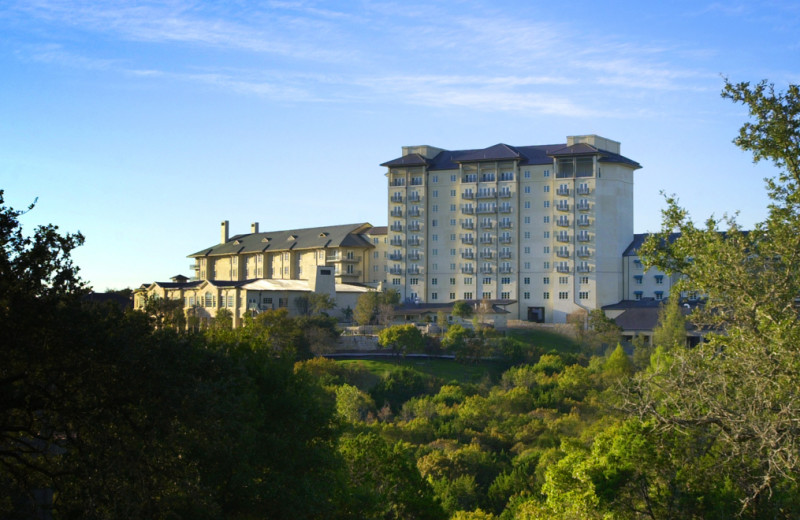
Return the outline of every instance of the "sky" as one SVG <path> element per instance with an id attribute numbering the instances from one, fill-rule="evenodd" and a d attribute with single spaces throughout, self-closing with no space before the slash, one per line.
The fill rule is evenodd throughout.
<path id="1" fill-rule="evenodd" d="M 726 77 L 732 82 L 770 80 L 779 91 L 800 82 L 800 3 L 793 1 L 554 2 L 489 0 L 367 1 L 253 1 L 1 0 L 0 5 L 0 184 L 7 205 L 21 210 L 38 198 L 35 208 L 20 219 L 26 231 L 51 222 L 64 232 L 83 232 L 87 242 L 72 254 L 84 279 L 98 291 L 132 287 L 190 272 L 188 255 L 219 242 L 221 220 L 229 220 L 232 234 L 249 232 L 251 222 L 259 222 L 261 231 L 368 222 L 377 226 L 387 224 L 387 183 L 381 163 L 401 156 L 401 146 L 425 144 L 447 149 L 481 148 L 503 143 L 515 146 L 565 143 L 568 135 L 596 134 L 621 142 L 623 154 L 644 166 L 635 173 L 635 232 L 658 231 L 665 194 L 675 194 L 696 221 L 737 212 L 739 223 L 748 228 L 765 218 L 767 201 L 762 179 L 778 172 L 731 144 L 748 111 L 719 96 Z"/>

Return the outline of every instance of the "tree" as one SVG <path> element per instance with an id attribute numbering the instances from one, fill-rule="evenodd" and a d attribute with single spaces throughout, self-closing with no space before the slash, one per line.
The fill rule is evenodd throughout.
<path id="1" fill-rule="evenodd" d="M 406 325 L 397 325 L 386 328 L 380 331 L 378 337 L 378 341 L 381 346 L 385 348 L 390 348 L 396 356 L 404 355 L 408 352 L 417 352 L 422 351 L 424 344 L 424 339 L 422 334 L 418 328 L 412 324 Z"/>
<path id="2" fill-rule="evenodd" d="M 630 403 L 631 412 L 655 419 L 665 431 L 683 432 L 714 440 L 712 448 L 720 468 L 738 491 L 742 501 L 742 513 L 762 516 L 784 507 L 782 515 L 794 516 L 785 491 L 800 471 L 800 430 L 795 422 L 800 413 L 800 359 L 797 352 L 800 336 L 796 299 L 800 293 L 800 138 L 800 87 L 791 84 L 785 93 L 776 93 L 773 86 L 764 81 L 752 87 L 747 83 L 732 84 L 726 80 L 722 96 L 748 108 L 752 120 L 743 125 L 735 142 L 740 148 L 753 152 L 754 161 L 768 160 L 780 169 L 776 177 L 765 180 L 770 201 L 767 219 L 745 233 L 733 217 L 708 218 L 704 227 L 696 226 L 674 196 L 667 197 L 661 234 L 648 240 L 641 250 L 645 263 L 682 276 L 672 292 L 691 291 L 704 295 L 705 305 L 692 312 L 691 322 L 710 331 L 705 342 L 692 349 L 673 349 L 668 358 L 640 376 Z M 680 231 L 681 236 L 673 242 L 668 241 L 668 232 Z"/>
<path id="3" fill-rule="evenodd" d="M 463 319 L 467 319 L 471 317 L 473 313 L 473 309 L 467 302 L 463 301 L 458 301 L 453 304 L 452 316 Z"/>
<path id="4" fill-rule="evenodd" d="M 334 298 L 328 294 L 322 293 L 311 293 L 302 295 L 296 297 L 294 301 L 299 313 L 306 316 L 326 313 L 326 311 L 334 309 L 336 305 Z"/>
<path id="5" fill-rule="evenodd" d="M 661 346 L 667 349 L 677 348 L 686 346 L 686 319 L 679 303 L 679 299 L 677 293 L 662 304 L 659 310 L 658 324 L 653 331 L 653 346 Z"/>
<path id="6" fill-rule="evenodd" d="M 233 313 L 229 309 L 225 308 L 221 308 L 217 310 L 214 322 L 214 327 L 228 330 L 232 329 L 233 325 Z"/>

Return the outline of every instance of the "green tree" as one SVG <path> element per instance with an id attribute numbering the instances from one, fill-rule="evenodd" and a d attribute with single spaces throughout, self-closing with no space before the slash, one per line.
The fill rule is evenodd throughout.
<path id="1" fill-rule="evenodd" d="M 662 346 L 668 349 L 672 349 L 686 346 L 686 319 L 679 303 L 679 299 L 677 293 L 662 304 L 659 310 L 658 324 L 653 331 L 653 345 L 658 346 Z"/>
<path id="2" fill-rule="evenodd" d="M 358 325 L 364 326 L 372 324 L 376 319 L 381 297 L 380 293 L 371 291 L 360 295 L 356 303 L 356 307 L 353 311 L 353 317 Z"/>
<path id="3" fill-rule="evenodd" d="M 406 325 L 397 325 L 386 328 L 380 331 L 378 337 L 378 342 L 382 347 L 391 349 L 396 356 L 404 355 L 409 352 L 419 352 L 423 350 L 424 344 L 424 339 L 422 334 L 418 328 L 411 324 Z"/>
<path id="4" fill-rule="evenodd" d="M 705 296 L 705 305 L 691 314 L 692 323 L 711 331 L 697 348 L 670 350 L 671 362 L 661 362 L 640 376 L 631 405 L 632 412 L 654 418 L 665 430 L 689 433 L 714 440 L 713 448 L 719 467 L 742 497 L 742 514 L 765 515 L 783 509 L 781 515 L 798 515 L 783 491 L 800 471 L 800 431 L 795 424 L 800 412 L 800 362 L 797 347 L 800 342 L 800 328 L 795 301 L 800 293 L 800 182 L 800 87 L 791 84 L 785 93 L 776 92 L 772 84 L 726 83 L 722 96 L 748 108 L 751 118 L 741 129 L 735 143 L 741 148 L 752 152 L 755 161 L 770 160 L 779 170 L 775 177 L 765 180 L 770 200 L 767 219 L 744 233 L 733 218 L 709 218 L 703 228 L 695 225 L 675 197 L 668 197 L 661 234 L 648 240 L 641 250 L 646 263 L 683 276 L 672 292 L 692 291 Z M 678 230 L 682 235 L 671 243 L 667 234 Z"/>
<path id="5" fill-rule="evenodd" d="M 225 308 L 221 308 L 217 310 L 214 322 L 214 327 L 228 330 L 232 329 L 233 325 L 233 313 L 229 309 Z"/>
<path id="6" fill-rule="evenodd" d="M 473 313 L 473 309 L 467 302 L 463 301 L 458 301 L 453 304 L 452 316 L 463 319 L 467 319 L 471 317 Z"/>

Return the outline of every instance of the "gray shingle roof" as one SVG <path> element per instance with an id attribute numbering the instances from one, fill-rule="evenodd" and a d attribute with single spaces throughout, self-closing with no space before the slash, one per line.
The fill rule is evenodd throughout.
<path id="1" fill-rule="evenodd" d="M 332 226 L 243 234 L 233 236 L 227 242 L 214 245 L 187 256 L 192 257 L 215 256 L 249 253 L 313 249 L 332 247 L 363 247 L 370 248 L 374 246 L 361 235 L 370 229 L 371 225 L 367 223 Z"/>
<path id="2" fill-rule="evenodd" d="M 427 166 L 429 171 L 458 169 L 459 163 L 501 160 L 518 160 L 520 166 L 529 165 L 543 165 L 552 164 L 554 156 L 601 154 L 599 161 L 603 162 L 624 164 L 637 168 L 641 167 L 637 162 L 618 154 L 597 148 L 584 143 L 579 143 L 569 147 L 564 143 L 558 144 L 527 146 L 512 146 L 501 143 L 490 147 L 482 149 L 443 151 L 431 159 L 426 159 L 418 154 L 411 154 L 380 164 L 386 167 L 409 166 Z"/>

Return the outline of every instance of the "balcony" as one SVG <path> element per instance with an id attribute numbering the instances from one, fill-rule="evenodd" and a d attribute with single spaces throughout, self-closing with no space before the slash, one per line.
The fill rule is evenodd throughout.
<path id="1" fill-rule="evenodd" d="M 402 203 L 403 201 L 403 196 L 399 194 L 395 194 L 390 197 L 390 201 L 393 203 Z"/>
<path id="2" fill-rule="evenodd" d="M 352 255 L 350 256 L 345 256 L 342 258 L 342 262 L 349 263 L 357 263 L 361 261 L 361 256 L 358 256 Z"/>
<path id="3" fill-rule="evenodd" d="M 390 241 L 390 245 L 395 246 L 402 246 L 403 244 L 403 239 L 398 237 L 393 237 Z"/>
<path id="4" fill-rule="evenodd" d="M 499 212 L 502 213 L 507 214 L 512 212 L 512 207 L 510 206 L 502 206 L 499 208 Z"/>
<path id="5" fill-rule="evenodd" d="M 462 228 L 465 229 L 471 230 L 474 229 L 474 224 L 471 222 L 463 222 L 461 225 Z"/>
<path id="6" fill-rule="evenodd" d="M 509 251 L 501 251 L 499 254 L 499 258 L 502 259 L 508 259 L 512 258 L 512 253 Z"/>
<path id="7" fill-rule="evenodd" d="M 509 274 L 513 272 L 513 268 L 509 266 L 501 266 L 500 268 L 499 266 L 498 272 L 502 274 Z"/>
<path id="8" fill-rule="evenodd" d="M 556 225 L 562 227 L 569 227 L 569 219 L 562 219 L 560 218 L 556 221 Z"/>
<path id="9" fill-rule="evenodd" d="M 407 255 L 407 259 L 410 261 L 419 261 L 421 255 L 418 253 L 410 253 Z"/>
<path id="10" fill-rule="evenodd" d="M 190 264 L 189 269 L 191 270 L 198 271 L 200 268 L 199 264 L 193 263 L 194 264 Z"/>
<path id="11" fill-rule="evenodd" d="M 491 221 L 487 221 L 485 222 L 481 222 L 481 226 L 480 224 L 481 229 L 493 229 L 493 224 Z"/>
<path id="12" fill-rule="evenodd" d="M 589 187 L 587 186 L 579 186 L 575 192 L 579 195 L 589 195 L 591 191 Z"/>
<path id="13" fill-rule="evenodd" d="M 391 181 L 390 182 L 390 186 L 395 187 L 401 187 L 405 186 L 405 179 L 395 179 Z"/>
<path id="14" fill-rule="evenodd" d="M 464 274 L 470 274 L 474 273 L 474 267 L 471 265 L 467 265 L 469 266 L 462 266 L 461 268 L 461 272 Z"/>
<path id="15" fill-rule="evenodd" d="M 507 190 L 500 190 L 499 192 L 499 196 L 502 198 L 509 198 L 512 196 L 512 192 L 511 191 L 506 189 Z"/>
<path id="16" fill-rule="evenodd" d="M 408 231 L 420 231 L 421 227 L 419 223 L 410 223 L 408 226 Z"/>
<path id="17" fill-rule="evenodd" d="M 461 253 L 461 256 L 463 259 L 467 259 L 471 260 L 475 258 L 474 253 L 471 251 L 466 251 Z"/>
<path id="18" fill-rule="evenodd" d="M 462 198 L 471 200 L 474 199 L 474 193 L 470 191 L 467 191 L 462 193 Z"/>
<path id="19" fill-rule="evenodd" d="M 485 191 L 480 191 L 476 194 L 478 199 L 483 199 L 496 198 L 497 192 L 494 190 L 487 190 Z"/>
<path id="20" fill-rule="evenodd" d="M 492 259 L 494 255 L 493 252 L 489 251 L 484 251 L 486 252 L 481 252 L 479 255 L 481 259 Z"/>
<path id="21" fill-rule="evenodd" d="M 512 228 L 513 223 L 510 221 L 501 221 L 498 223 L 498 227 L 502 229 L 508 229 Z"/>
<path id="22" fill-rule="evenodd" d="M 578 202 L 580 203 L 576 204 L 576 209 L 580 211 L 589 211 L 590 209 L 590 204 L 587 202 Z"/>
<path id="23" fill-rule="evenodd" d="M 413 217 L 418 217 L 421 215 L 421 211 L 417 208 L 412 208 L 408 210 L 408 216 Z"/>
<path id="24" fill-rule="evenodd" d="M 578 219 L 577 223 L 579 226 L 583 226 L 585 227 L 590 225 L 590 220 L 587 218 L 581 218 L 579 219 Z"/>
<path id="25" fill-rule="evenodd" d="M 570 267 L 567 265 L 557 265 L 556 267 L 556 271 L 560 273 L 570 273 L 571 271 Z"/>
<path id="26" fill-rule="evenodd" d="M 481 237 L 479 240 L 480 244 L 491 244 L 494 242 L 494 238 L 492 237 Z"/>
<path id="27" fill-rule="evenodd" d="M 461 238 L 461 242 L 464 244 L 470 244 L 468 245 L 474 244 L 474 238 L 470 236 L 466 236 Z"/>
<path id="28" fill-rule="evenodd" d="M 576 252 L 577 256 L 583 258 L 585 258 L 591 256 L 590 250 L 582 248 L 579 248 Z"/>
<path id="29" fill-rule="evenodd" d="M 401 208 L 395 208 L 390 212 L 390 216 L 395 217 L 401 217 L 403 216 L 403 212 Z"/>
<path id="30" fill-rule="evenodd" d="M 410 194 L 408 197 L 408 201 L 411 202 L 420 202 L 421 199 L 419 194 Z"/>
<path id="31" fill-rule="evenodd" d="M 497 240 L 502 244 L 508 244 L 512 243 L 512 237 L 508 236 L 502 236 Z"/>
<path id="32" fill-rule="evenodd" d="M 398 223 L 393 223 L 390 228 L 391 231 L 400 232 L 404 231 L 403 230 L 403 228 L 402 224 Z"/>
<path id="33" fill-rule="evenodd" d="M 462 206 L 461 211 L 465 214 L 474 214 L 474 208 L 471 206 Z"/>
<path id="34" fill-rule="evenodd" d="M 569 243 L 570 239 L 569 235 L 563 234 L 559 234 L 557 235 L 556 236 L 556 240 L 559 242 L 565 243 Z"/>
<path id="35" fill-rule="evenodd" d="M 569 211 L 569 204 L 562 202 L 558 202 L 560 203 L 556 204 L 555 209 L 558 211 L 565 211 L 563 212 Z"/>
<path id="36" fill-rule="evenodd" d="M 493 268 L 490 266 L 484 266 L 480 268 L 480 272 L 483 274 L 490 274 L 493 272 Z"/>
<path id="37" fill-rule="evenodd" d="M 395 261 L 400 261 L 403 259 L 403 255 L 400 253 L 393 253 L 389 255 L 389 259 Z"/>
<path id="38" fill-rule="evenodd" d="M 591 239 L 589 234 L 584 232 L 582 232 L 577 235 L 577 240 L 580 242 L 589 242 Z"/>
<path id="39" fill-rule="evenodd" d="M 580 273 L 586 273 L 591 272 L 591 266 L 587 265 L 580 265 L 575 269 Z"/>
<path id="40" fill-rule="evenodd" d="M 562 250 L 560 249 L 556 251 L 556 255 L 559 257 L 564 258 L 569 258 L 570 256 L 570 254 L 568 250 Z"/>
<path id="41" fill-rule="evenodd" d="M 481 214 L 485 214 L 496 213 L 496 207 L 494 206 L 485 206 L 483 207 L 479 207 L 477 211 L 477 213 Z"/>
<path id="42" fill-rule="evenodd" d="M 393 275 L 402 275 L 403 273 L 403 269 L 400 267 L 392 267 L 389 269 L 389 273 Z"/>
<path id="43" fill-rule="evenodd" d="M 346 277 L 360 277 L 361 275 L 361 271 L 357 271 L 353 270 L 355 271 L 347 271 L 339 273 L 337 273 L 338 275 Z"/>
<path id="44" fill-rule="evenodd" d="M 556 189 L 556 194 L 562 196 L 569 196 L 569 188 L 560 187 Z"/>
<path id="45" fill-rule="evenodd" d="M 411 238 L 409 239 L 408 240 L 408 246 L 420 246 L 421 244 L 421 242 L 419 238 Z"/>

